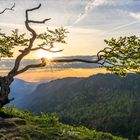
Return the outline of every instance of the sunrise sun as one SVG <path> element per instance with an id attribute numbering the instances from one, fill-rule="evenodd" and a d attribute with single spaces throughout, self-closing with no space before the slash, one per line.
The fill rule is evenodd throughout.
<path id="1" fill-rule="evenodd" d="M 48 52 L 43 50 L 39 50 L 36 55 L 37 58 L 42 58 L 43 57 L 49 59 L 51 59 L 55 57 L 59 57 L 62 56 L 62 52 L 54 53 Z"/>

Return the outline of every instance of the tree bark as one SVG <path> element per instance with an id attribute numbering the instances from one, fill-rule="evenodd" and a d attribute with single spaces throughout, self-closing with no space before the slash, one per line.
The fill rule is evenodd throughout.
<path id="1" fill-rule="evenodd" d="M 14 80 L 13 77 L 3 76 L 5 77 L 0 77 L 0 109 L 5 105 L 9 103 L 9 102 L 12 100 L 8 98 L 8 96 L 10 92 L 10 86 L 13 80 Z"/>

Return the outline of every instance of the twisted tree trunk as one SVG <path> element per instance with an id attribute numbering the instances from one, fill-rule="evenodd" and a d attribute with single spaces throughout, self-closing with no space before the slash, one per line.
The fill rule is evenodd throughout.
<path id="1" fill-rule="evenodd" d="M 5 77 L 0 76 L 0 111 L 1 109 L 1 108 L 12 100 L 14 99 L 9 99 L 8 96 L 10 92 L 10 85 L 13 81 L 14 80 L 13 77 L 9 76 L 3 76 Z M 2 14 L 6 11 L 13 11 L 15 6 L 15 2 L 11 8 L 5 8 L 2 12 L 1 10 L 0 14 Z M 1 60 L 1 56 L 0 58 Z"/>
<path id="2" fill-rule="evenodd" d="M 5 76 L 4 77 L 0 77 L 0 109 L 5 105 L 9 103 L 12 99 L 9 99 L 8 96 L 10 92 L 10 86 L 14 79 L 12 78 L 14 77 Z"/>
<path id="3" fill-rule="evenodd" d="M 55 53 L 56 52 L 60 52 L 63 50 L 58 50 L 56 51 L 51 49 L 54 48 L 53 44 L 55 43 L 66 42 L 62 39 L 66 37 L 66 36 L 63 34 L 67 32 L 64 30 L 60 31 L 56 30 L 55 32 L 51 32 L 54 34 L 50 35 L 45 33 L 40 36 L 44 35 L 42 36 L 44 37 L 39 37 L 40 35 L 38 35 L 37 34 L 35 30 L 30 26 L 30 23 L 44 23 L 49 20 L 51 19 L 45 19 L 41 21 L 37 21 L 31 20 L 29 18 L 29 13 L 40 8 L 41 6 L 41 4 L 40 4 L 36 7 L 31 9 L 27 9 L 25 12 L 25 16 L 26 20 L 25 21 L 25 25 L 26 29 L 30 32 L 31 36 L 31 37 L 29 40 L 24 38 L 24 34 L 18 36 L 16 41 L 14 40 L 12 41 L 15 41 L 13 47 L 14 47 L 16 43 L 16 46 L 26 46 L 23 50 L 19 50 L 20 54 L 16 57 L 15 62 L 13 68 L 9 72 L 7 76 L 1 77 L 0 78 L 0 109 L 14 99 L 9 99 L 8 96 L 10 92 L 10 86 L 13 81 L 15 76 L 28 70 L 32 68 L 35 68 L 44 67 L 48 61 L 44 58 L 41 58 L 41 63 L 36 64 L 30 64 L 22 68 L 20 68 L 20 64 L 24 57 L 28 55 L 31 51 L 39 50 L 41 49 L 46 51 Z M 98 52 L 97 55 L 97 60 L 92 60 L 74 59 L 68 59 L 70 60 L 64 59 L 56 59 L 50 61 L 52 62 L 78 62 L 93 63 L 103 65 L 105 64 L 104 58 L 102 54 L 100 56 L 100 53 L 106 52 L 107 47 L 105 49 Z M 36 39 L 42 39 L 43 41 L 43 43 L 38 45 L 40 47 L 33 47 L 34 44 Z M 47 37 L 48 35 L 51 36 L 49 40 L 51 41 L 47 41 Z M 49 44 L 50 44 L 48 49 L 45 48 L 44 45 L 48 45 Z M 9 10 L 10 9 L 5 9 L 0 14 L 4 12 L 5 10 Z M 11 8 L 12 11 L 14 6 L 15 6 L 14 4 Z M 58 39 L 57 38 L 54 36 L 58 36 Z M 22 39 L 23 38 L 25 39 Z M 44 43 L 45 41 L 45 44 Z"/>

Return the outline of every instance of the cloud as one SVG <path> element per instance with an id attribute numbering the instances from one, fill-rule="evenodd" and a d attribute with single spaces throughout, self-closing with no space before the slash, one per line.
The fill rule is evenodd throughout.
<path id="1" fill-rule="evenodd" d="M 105 3 L 106 0 L 90 0 L 90 2 L 87 2 L 89 3 L 85 6 L 84 11 L 79 14 L 77 19 L 76 20 L 73 24 L 74 25 L 80 21 L 85 17 L 86 17 L 89 12 L 95 8 Z"/>
<path id="2" fill-rule="evenodd" d="M 94 28 L 90 29 L 86 28 L 72 27 L 74 28 L 69 28 L 69 30 L 71 33 L 80 34 L 97 34 L 95 35 L 100 34 L 102 33 L 102 30 L 99 30 Z"/>
<path id="3" fill-rule="evenodd" d="M 132 25 L 139 23 L 139 21 L 134 21 L 132 22 L 118 26 L 109 31 L 109 32 L 116 31 L 120 29 L 125 28 Z"/>
<path id="4" fill-rule="evenodd" d="M 91 65 L 87 63 L 82 63 L 78 62 L 76 63 L 50 63 L 46 65 L 46 66 L 42 68 L 36 69 L 36 71 L 44 70 L 48 70 L 53 68 L 54 70 L 57 69 L 55 70 L 70 68 L 98 68 L 99 66 L 100 65 L 96 64 Z M 14 59 L 2 59 L 2 61 L 0 61 L 0 65 L 1 65 L 0 69 L 0 73 L 2 71 L 9 70 L 12 68 L 10 67 L 14 65 Z M 95 60 L 97 59 L 96 56 L 88 56 L 90 55 L 86 56 L 86 55 L 84 56 L 69 56 L 57 57 L 55 58 L 66 59 L 80 59 L 91 60 Z M 36 64 L 40 62 L 40 59 L 24 59 L 21 64 L 20 67 L 21 68 L 22 68 L 30 64 Z M 35 71 L 34 69 L 33 71 Z"/>
<path id="5" fill-rule="evenodd" d="M 137 20 L 126 24 L 124 24 L 113 29 L 110 31 L 113 31 L 127 27 L 138 23 L 140 22 L 140 13 L 137 13 L 129 12 L 128 15 L 133 18 Z"/>
<path id="6" fill-rule="evenodd" d="M 130 16 L 134 18 L 135 19 L 140 21 L 140 13 L 136 13 L 130 12 L 129 15 Z"/>
<path id="7" fill-rule="evenodd" d="M 131 26 L 140 22 L 140 13 L 136 13 L 132 12 L 123 11 L 126 15 L 127 16 L 134 18 L 135 20 L 125 24 L 123 24 L 112 29 L 107 32 L 109 33 L 113 31 L 116 31 L 127 27 Z M 105 31 L 104 33 L 106 33 Z"/>

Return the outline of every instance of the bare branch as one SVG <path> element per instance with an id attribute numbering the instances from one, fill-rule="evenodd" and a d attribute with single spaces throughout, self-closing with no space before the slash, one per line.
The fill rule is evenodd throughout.
<path id="1" fill-rule="evenodd" d="M 47 51 L 53 53 L 62 52 L 63 50 L 64 49 L 56 50 L 51 50 L 49 47 L 48 49 L 43 47 L 35 47 L 37 48 L 32 48 L 31 51 L 35 51 L 41 49 L 45 51 Z"/>
<path id="2" fill-rule="evenodd" d="M 20 64 L 21 60 L 28 54 L 29 54 L 33 46 L 34 42 L 37 37 L 37 35 L 34 29 L 30 27 L 29 23 L 41 23 L 46 21 L 50 19 L 46 19 L 42 21 L 35 21 L 29 20 L 28 16 L 29 12 L 39 9 L 41 6 L 41 4 L 40 4 L 36 7 L 31 9 L 27 9 L 25 12 L 26 19 L 25 22 L 26 29 L 31 33 L 32 37 L 30 38 L 28 47 L 23 50 L 20 50 L 21 54 L 16 58 L 15 63 L 13 69 L 9 72 L 8 76 L 12 76 L 16 75 L 16 74 L 18 71 Z M 29 66 L 25 69 L 29 69 L 27 68 L 30 67 L 35 66 L 36 68 L 36 65 L 32 65 L 30 66 Z M 37 65 L 40 66 L 40 65 L 41 64 Z"/>
<path id="3" fill-rule="evenodd" d="M 37 7 L 25 10 L 27 11 L 27 12 L 36 10 L 40 8 L 41 6 L 41 5 L 40 3 Z"/>
<path id="4" fill-rule="evenodd" d="M 15 2 L 11 8 L 5 8 L 2 12 L 1 10 L 0 14 L 2 14 L 6 11 L 8 10 L 12 10 L 13 11 L 15 6 Z"/>
<path id="5" fill-rule="evenodd" d="M 80 62 L 89 63 L 93 63 L 100 64 L 99 61 L 100 63 L 101 59 L 94 60 L 90 60 L 78 59 L 54 59 L 50 61 L 53 62 Z"/>
<path id="6" fill-rule="evenodd" d="M 18 71 L 15 73 L 14 72 L 14 76 L 24 72 L 32 68 L 44 67 L 46 65 L 46 61 L 45 58 L 41 58 L 41 60 L 42 62 L 38 64 L 34 64 L 28 65 L 22 69 Z"/>
<path id="7" fill-rule="evenodd" d="M 47 21 L 51 19 L 52 18 L 47 18 L 49 19 L 45 19 L 42 21 L 40 21 L 28 20 L 28 23 L 37 23 L 41 24 L 46 22 Z"/>
<path id="8" fill-rule="evenodd" d="M 107 49 L 109 53 L 110 51 L 110 53 L 114 51 L 115 48 L 113 47 L 114 48 L 107 47 L 105 48 L 104 49 L 99 51 L 96 56 L 97 56 L 97 59 L 96 60 L 92 60 L 78 59 L 54 59 L 50 61 L 52 62 L 56 62 L 60 63 L 58 62 L 62 63 L 67 62 L 65 63 L 72 62 L 78 62 L 89 63 L 93 63 L 98 64 L 102 66 L 106 66 L 104 65 L 109 64 L 113 66 L 120 66 L 122 65 L 117 65 L 108 61 L 106 57 L 105 59 L 104 53 L 106 53 Z"/>

